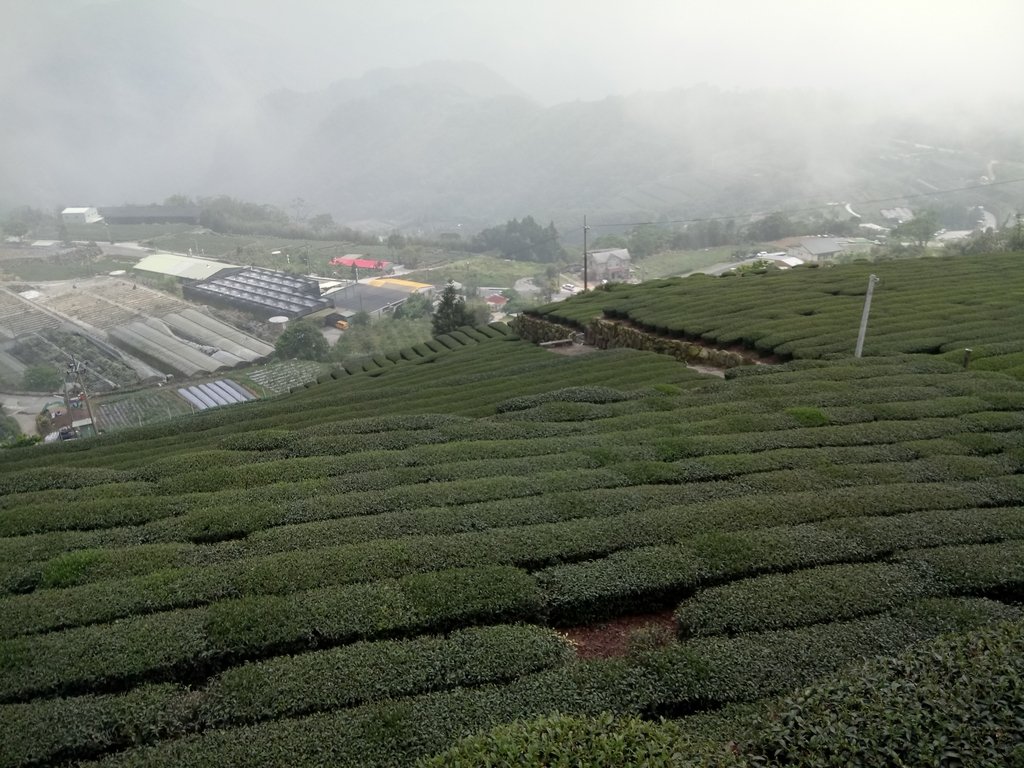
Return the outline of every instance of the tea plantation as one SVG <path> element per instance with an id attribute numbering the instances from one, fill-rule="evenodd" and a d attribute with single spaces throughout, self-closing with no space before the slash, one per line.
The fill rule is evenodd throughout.
<path id="1" fill-rule="evenodd" d="M 940 258 L 852 264 L 821 268 L 805 266 L 792 270 L 716 278 L 702 276 L 652 281 L 638 285 L 618 284 L 539 309 L 537 314 L 554 321 L 584 326 L 594 316 L 626 321 L 656 333 L 704 341 L 720 347 L 738 345 L 761 354 L 793 358 L 849 357 L 854 350 L 870 273 L 881 278 L 874 292 L 864 355 L 921 353 L 960 363 L 965 348 L 972 349 L 971 369 L 999 370 L 1024 380 L 1024 315 L 1024 256 L 1018 253 L 966 258 Z"/>
<path id="2" fill-rule="evenodd" d="M 518 340 L 502 325 L 460 331 L 332 375 L 280 397 L 66 444 L 3 451 L 0 462 L 0 765 L 209 766 L 372 766 L 509 764 L 522 757 L 547 765 L 741 765 L 748 757 L 763 765 L 932 765 L 956 753 L 965 765 L 1006 765 L 1021 756 L 1021 598 L 1024 593 L 1024 382 L 1000 372 L 964 369 L 937 356 L 897 354 L 737 368 L 725 380 L 697 375 L 669 357 L 627 349 L 564 357 Z M 646 613 L 670 616 L 676 630 L 639 632 L 625 655 L 581 659 L 565 631 Z M 924 752 L 907 752 L 898 734 L 910 734 Z M 591 751 L 578 763 L 565 756 L 582 744 Z M 618 289 L 580 301 L 619 299 Z"/>

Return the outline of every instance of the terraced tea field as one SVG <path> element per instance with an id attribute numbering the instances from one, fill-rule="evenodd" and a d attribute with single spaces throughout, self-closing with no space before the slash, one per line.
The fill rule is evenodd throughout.
<path id="1" fill-rule="evenodd" d="M 722 753 L 743 723 L 768 700 L 843 671 L 871 656 L 896 654 L 940 635 L 1018 622 L 1024 585 L 1024 383 L 998 372 L 966 370 L 930 355 L 801 361 L 733 370 L 725 380 L 701 377 L 668 357 L 624 349 L 565 358 L 525 343 L 498 326 L 463 330 L 268 400 L 57 446 L 0 452 L 0 766 L 78 763 L 112 766 L 409 765 L 451 748 L 461 738 L 515 721 L 551 715 L 669 717 Z M 661 627 L 670 612 L 673 632 L 640 631 L 626 655 L 583 660 L 562 631 L 619 620 Z"/>
<path id="2" fill-rule="evenodd" d="M 519 341 L 503 325 L 470 328 L 289 385 L 290 394 L 90 439 L 0 453 L 0 731 L 0 765 L 84 764 L 132 766 L 496 764 L 496 754 L 539 756 L 537 739 L 573 750 L 583 737 L 590 765 L 624 765 L 665 744 L 665 765 L 843 765 L 877 758 L 883 748 L 895 764 L 1007 765 L 1020 758 L 1024 574 L 1024 381 L 981 366 L 1013 355 L 988 354 L 965 372 L 951 346 L 974 334 L 990 352 L 1019 331 L 1016 275 L 988 294 L 962 263 L 939 260 L 885 264 L 865 358 L 840 357 L 839 326 L 859 316 L 866 266 L 611 288 L 559 305 L 562 321 L 583 323 L 595 309 L 649 328 L 802 357 L 784 365 L 733 368 L 724 380 L 696 375 L 671 357 L 621 348 L 568 357 Z M 958 269 L 961 302 L 949 300 L 943 333 L 924 348 L 915 318 L 940 316 L 934 297 Z M 799 337 L 797 316 L 819 319 Z M 640 745 L 626 756 L 627 732 Z M 1000 266 L 995 257 L 964 262 Z"/>
<path id="3" fill-rule="evenodd" d="M 960 363 L 965 348 L 972 349 L 972 369 L 1001 371 L 1024 379 L 1024 276 L 1020 254 L 1004 254 L 981 257 L 922 259 L 789 270 L 722 278 L 706 277 L 672 278 L 635 285 L 614 285 L 537 309 L 536 313 L 550 320 L 583 326 L 595 316 L 624 321 L 656 333 L 701 340 L 720 347 L 739 345 L 764 355 L 815 359 L 853 356 L 870 273 L 881 278 L 874 293 L 864 355 L 927 354 Z"/>

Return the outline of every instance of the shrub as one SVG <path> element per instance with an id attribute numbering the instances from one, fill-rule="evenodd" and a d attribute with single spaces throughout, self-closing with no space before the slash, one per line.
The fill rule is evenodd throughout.
<path id="1" fill-rule="evenodd" d="M 455 689 L 295 719 L 285 719 L 243 728 L 221 729 L 122 753 L 109 761 L 111 765 L 204 764 L 337 765 L 381 766 L 410 764 L 415 759 L 447 750 L 459 739 L 503 723 L 561 712 L 573 716 L 592 716 L 603 712 L 654 717 L 732 702 L 750 701 L 776 695 L 810 683 L 864 657 L 901 652 L 908 644 L 930 638 L 950 625 L 922 619 L 909 610 L 898 615 L 762 635 L 755 638 L 714 638 L 687 645 L 674 645 L 627 659 L 573 664 L 522 677 L 508 684 Z M 1013 614 L 1008 609 L 989 607 L 978 610 L 976 626 Z"/>
<path id="2" fill-rule="evenodd" d="M 897 658 L 872 660 L 836 681 L 814 686 L 782 701 L 760 723 L 752 743 L 742 745 L 746 753 L 757 758 L 759 766 L 883 764 L 895 766 L 966 765 L 990 768 L 1023 764 L 1024 722 L 1019 715 L 1024 709 L 1024 623 L 1018 621 L 934 641 L 924 648 L 908 651 Z"/>
<path id="3" fill-rule="evenodd" d="M 419 764 L 425 768 L 475 768 L 482 765 L 497 766 L 533 765 L 566 768 L 580 764 L 581 760 L 595 768 L 618 768 L 629 765 L 643 765 L 652 768 L 683 765 L 681 754 L 688 746 L 682 728 L 671 722 L 650 723 L 634 717 L 617 718 L 610 713 L 603 713 L 592 718 L 584 718 L 557 714 L 525 722 L 517 721 L 465 739 L 449 750 Z"/>
<path id="4" fill-rule="evenodd" d="M 679 606 L 676 617 L 681 635 L 709 635 L 746 633 L 844 620 L 888 611 L 924 596 L 935 594 L 940 591 L 924 570 L 907 564 L 860 563 L 817 567 L 784 574 L 765 575 L 703 590 Z"/>

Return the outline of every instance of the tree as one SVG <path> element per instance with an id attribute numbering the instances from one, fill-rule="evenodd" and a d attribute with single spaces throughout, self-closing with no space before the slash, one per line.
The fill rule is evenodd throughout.
<path id="1" fill-rule="evenodd" d="M 775 212 L 747 226 L 747 240 L 756 243 L 770 242 L 794 235 L 797 231 L 796 227 L 784 213 Z"/>
<path id="2" fill-rule="evenodd" d="M 386 242 L 389 251 L 393 253 L 402 249 L 406 243 L 405 237 L 399 233 L 393 232 L 387 237 Z"/>
<path id="3" fill-rule="evenodd" d="M 11 236 L 20 238 L 24 236 L 28 233 L 29 229 L 28 225 L 24 221 L 18 220 L 9 220 L 3 224 L 3 228 L 6 233 Z"/>
<path id="4" fill-rule="evenodd" d="M 463 325 L 469 325 L 473 326 L 484 325 L 490 321 L 491 315 L 491 309 L 484 299 L 476 298 L 466 302 L 465 308 L 466 314 L 466 321 Z"/>
<path id="5" fill-rule="evenodd" d="M 483 230 L 473 240 L 474 247 L 483 251 L 496 250 L 505 258 L 523 261 L 534 261 L 550 263 L 564 260 L 565 253 L 558 242 L 559 235 L 552 222 L 546 227 L 541 227 L 530 215 L 521 220 L 512 219 L 504 225 Z"/>
<path id="6" fill-rule="evenodd" d="M 275 344 L 275 349 L 279 358 L 284 359 L 296 358 L 320 361 L 326 358 L 329 348 L 326 340 L 317 326 L 307 320 L 297 320 L 290 323 L 278 338 Z"/>
<path id="7" fill-rule="evenodd" d="M 1015 225 L 1013 230 L 1008 239 L 1008 246 L 1010 250 L 1017 251 L 1024 251 L 1024 216 L 1017 212 Z"/>
<path id="8" fill-rule="evenodd" d="M 335 225 L 332 215 L 329 213 L 322 213 L 314 216 L 308 221 L 309 226 L 318 232 L 333 228 Z"/>
<path id="9" fill-rule="evenodd" d="M 407 300 L 396 308 L 393 313 L 394 318 L 399 319 L 415 319 L 425 317 L 431 314 L 432 306 L 432 302 L 427 294 L 416 293 L 411 295 Z"/>
<path id="10" fill-rule="evenodd" d="M 627 248 L 629 244 L 625 237 L 617 234 L 604 234 L 592 239 L 589 248 L 593 250 Z"/>
<path id="11" fill-rule="evenodd" d="M 931 210 L 916 212 L 913 218 L 906 222 L 901 223 L 893 232 L 893 237 L 898 239 L 903 238 L 908 238 L 912 240 L 921 248 L 925 248 L 938 229 L 937 214 Z"/>
<path id="12" fill-rule="evenodd" d="M 0 445 L 10 445 L 23 436 L 18 422 L 13 418 L 5 414 L 1 405 L 0 408 Z"/>
<path id="13" fill-rule="evenodd" d="M 639 259 L 655 254 L 664 250 L 667 242 L 667 234 L 663 229 L 653 225 L 640 225 L 632 229 L 628 236 L 628 249 L 632 257 Z"/>
<path id="14" fill-rule="evenodd" d="M 432 317 L 432 324 L 434 335 L 440 335 L 451 332 L 461 326 L 470 324 L 470 318 L 465 305 L 465 299 L 457 293 L 453 282 L 449 281 L 443 292 L 439 303 Z"/>

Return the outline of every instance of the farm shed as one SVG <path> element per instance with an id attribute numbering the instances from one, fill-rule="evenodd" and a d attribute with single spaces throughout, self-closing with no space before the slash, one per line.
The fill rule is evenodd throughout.
<path id="1" fill-rule="evenodd" d="M 168 253 L 157 253 L 144 257 L 132 268 L 140 271 L 172 276 L 182 280 L 199 281 L 208 279 L 226 269 L 240 269 L 239 265 L 205 259 L 200 259 Z"/>
<path id="2" fill-rule="evenodd" d="M 772 262 L 781 269 L 785 269 L 802 265 L 806 262 L 799 257 L 787 255 L 784 251 L 779 253 L 770 253 L 760 258 Z"/>
<path id="3" fill-rule="evenodd" d="M 300 317 L 328 307 L 330 303 L 322 297 L 319 284 L 316 280 L 288 273 L 257 267 L 248 267 L 222 271 L 208 280 L 183 286 L 183 294 L 186 298 L 196 302 L 245 310 L 263 317 L 282 316 L 290 318 Z"/>
<path id="4" fill-rule="evenodd" d="M 233 329 L 211 318 L 207 318 L 228 333 L 208 327 L 205 323 L 197 322 L 194 316 L 186 316 L 184 312 L 165 315 L 162 320 L 176 335 L 194 342 L 226 352 L 241 360 L 253 362 L 268 358 L 274 351 L 273 347 L 237 331 L 234 334 L 229 334 Z M 197 311 L 195 315 L 202 315 Z M 228 338 L 232 335 L 236 338 Z"/>
<path id="5" fill-rule="evenodd" d="M 366 280 L 365 283 L 376 287 L 387 288 L 405 291 L 409 293 L 423 293 L 429 295 L 433 292 L 434 288 L 432 285 L 393 277 L 383 277 Z"/>
<path id="6" fill-rule="evenodd" d="M 95 207 L 69 207 L 62 210 L 61 217 L 63 222 L 69 224 L 86 224 L 98 222 L 103 218 Z"/>
<path id="7" fill-rule="evenodd" d="M 227 379 L 222 379 L 210 382 L 178 388 L 176 392 L 197 410 L 205 410 L 209 408 L 245 402 L 255 399 L 253 395 L 235 382 Z"/>
<path id="8" fill-rule="evenodd" d="M 211 372 L 243 362 L 235 357 L 233 361 L 224 362 L 189 345 L 169 333 L 141 322 L 134 322 L 127 325 L 111 329 L 108 334 L 113 342 L 150 363 L 163 370 L 188 376 Z"/>
<path id="9" fill-rule="evenodd" d="M 784 249 L 789 256 L 799 258 L 806 262 L 821 263 L 845 254 L 862 252 L 870 250 L 872 242 L 864 238 L 854 238 L 819 236 L 792 237 L 777 241 L 772 244 Z"/>
<path id="10" fill-rule="evenodd" d="M 411 294 L 407 291 L 393 288 L 378 287 L 370 284 L 354 283 L 328 295 L 335 308 L 341 314 L 348 317 L 364 311 L 372 317 L 378 317 L 391 312 L 406 301 Z"/>

